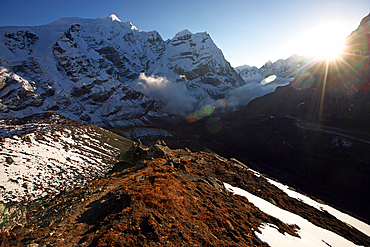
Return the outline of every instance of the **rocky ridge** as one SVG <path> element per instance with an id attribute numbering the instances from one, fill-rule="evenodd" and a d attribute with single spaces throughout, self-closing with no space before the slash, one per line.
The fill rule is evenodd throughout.
<path id="1" fill-rule="evenodd" d="M 318 238 L 317 246 L 338 243 L 327 236 L 335 236 L 335 240 L 350 246 L 354 244 L 369 245 L 370 238 L 358 230 L 339 220 L 326 211 L 308 205 L 303 201 L 290 197 L 262 175 L 251 170 L 246 165 L 235 159 L 226 159 L 216 154 L 202 151 L 194 152 L 187 149 L 171 149 L 162 140 L 148 148 L 139 143 L 134 144 L 127 152 L 121 154 L 120 161 L 106 177 L 90 182 L 86 186 L 70 191 L 63 192 L 53 199 L 44 198 L 26 206 L 27 220 L 24 224 L 17 226 L 8 232 L 1 233 L 0 246 L 17 246 L 30 245 L 39 246 L 106 246 L 159 246 L 165 244 L 171 246 L 200 245 L 221 246 L 269 246 L 263 230 L 272 225 L 283 238 L 301 239 L 305 231 L 305 226 L 285 222 L 265 212 L 255 205 L 251 198 L 232 194 L 236 187 L 244 189 L 275 206 L 304 218 L 317 227 L 328 230 L 322 240 Z"/>

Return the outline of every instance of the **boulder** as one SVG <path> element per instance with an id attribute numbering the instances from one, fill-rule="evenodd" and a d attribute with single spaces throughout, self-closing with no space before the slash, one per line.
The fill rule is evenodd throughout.
<path id="1" fill-rule="evenodd" d="M 181 172 L 174 172 L 184 178 L 189 180 L 193 182 L 202 182 L 212 187 L 221 192 L 227 192 L 224 185 L 220 180 L 215 177 L 207 176 L 209 177 L 202 177 L 197 175 L 189 174 Z"/>
<path id="2" fill-rule="evenodd" d="M 160 140 L 158 140 L 154 145 L 149 148 L 148 153 L 149 156 L 154 158 L 163 157 L 169 159 L 170 159 L 172 155 L 171 153 L 171 149 L 168 147 L 167 147 L 165 142 Z"/>
<path id="3" fill-rule="evenodd" d="M 146 159 L 148 157 L 148 153 L 147 149 L 138 143 L 134 142 L 133 144 L 128 151 L 122 153 L 116 158 L 120 161 L 123 161 L 130 164 L 134 164 L 138 162 L 139 161 Z"/>

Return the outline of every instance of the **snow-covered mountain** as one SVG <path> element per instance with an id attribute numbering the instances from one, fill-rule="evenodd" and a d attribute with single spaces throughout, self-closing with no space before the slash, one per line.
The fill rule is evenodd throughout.
<path id="1" fill-rule="evenodd" d="M 295 78 L 304 74 L 306 70 L 313 66 L 316 61 L 308 57 L 294 55 L 286 59 L 280 59 L 273 63 L 269 61 L 259 69 L 255 66 L 244 65 L 236 67 L 235 69 L 243 79 L 246 84 L 231 90 L 227 94 L 225 99 L 227 103 L 226 110 L 232 111 L 244 108 L 250 101 L 254 99 L 275 91 L 277 87 L 288 85 Z"/>
<path id="2" fill-rule="evenodd" d="M 207 33 L 193 34 L 187 30 L 181 31 L 170 40 L 164 41 L 156 31 L 147 32 L 139 30 L 129 22 L 121 22 L 115 14 L 105 18 L 92 19 L 70 18 L 63 18 L 47 25 L 31 27 L 0 27 L 0 60 L 1 72 L 0 90 L 1 98 L 0 117 L 19 117 L 45 111 L 54 111 L 84 122 L 107 126 L 149 125 L 155 117 L 164 117 L 168 115 L 159 111 L 164 105 L 127 85 L 135 86 L 140 75 L 143 71 L 147 76 L 166 77 L 170 82 L 184 84 L 192 96 L 198 99 L 205 97 L 220 98 L 229 90 L 245 83 L 225 59 L 221 51 L 214 43 Z"/>
<path id="3" fill-rule="evenodd" d="M 260 69 L 255 66 L 244 65 L 240 66 L 234 68 L 238 72 L 245 82 L 259 82 L 265 78 L 271 75 L 275 75 L 277 77 L 277 81 L 281 81 L 286 80 L 291 81 L 298 74 L 303 72 L 313 65 L 309 64 L 313 59 L 309 57 L 303 56 L 293 55 L 286 59 L 280 59 L 274 62 L 269 61 L 264 64 Z"/>
<path id="4" fill-rule="evenodd" d="M 210 36 L 207 32 L 193 34 L 186 29 L 176 34 L 171 40 L 166 41 L 166 50 L 164 54 L 149 70 L 149 74 L 156 74 L 165 76 L 172 80 L 177 79 L 182 80 L 186 80 L 186 84 L 189 90 L 195 93 L 199 97 L 209 96 L 214 99 L 222 98 L 227 91 L 234 88 L 245 84 L 244 82 L 225 59 L 221 50 L 215 45 Z M 184 75 L 184 77 L 179 77 L 179 75 Z"/>

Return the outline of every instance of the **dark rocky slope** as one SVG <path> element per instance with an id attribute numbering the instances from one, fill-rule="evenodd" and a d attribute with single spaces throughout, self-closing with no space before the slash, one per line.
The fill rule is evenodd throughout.
<path id="1" fill-rule="evenodd" d="M 369 207 L 370 203 L 370 182 L 368 178 L 370 174 L 370 133 L 368 125 L 370 118 L 370 87 L 369 30 L 369 17 L 365 17 L 358 28 L 346 40 L 347 45 L 340 57 L 334 60 L 326 60 L 320 61 L 303 73 L 298 76 L 289 85 L 277 88 L 275 92 L 251 101 L 245 109 L 231 114 L 214 116 L 206 120 L 202 120 L 185 127 L 185 133 L 197 133 L 199 142 L 224 156 L 237 158 L 245 161 L 251 158 L 259 163 L 255 168 L 333 204 L 339 207 L 344 208 L 370 221 Z M 207 126 L 208 122 L 218 122 L 220 131 L 216 133 L 207 132 Z"/>

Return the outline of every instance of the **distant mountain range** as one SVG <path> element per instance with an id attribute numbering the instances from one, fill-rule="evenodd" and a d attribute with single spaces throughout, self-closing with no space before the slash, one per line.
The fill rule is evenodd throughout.
<path id="1" fill-rule="evenodd" d="M 32 27 L 0 27 L 1 102 L 0 109 L 0 117 L 21 117 L 40 112 L 49 111 L 57 112 L 83 122 L 112 127 L 140 125 L 150 125 L 155 117 L 164 117 L 168 114 L 159 111 L 168 104 L 186 105 L 184 111 L 192 110 L 200 100 L 208 98 L 215 99 L 223 98 L 226 92 L 246 83 L 225 59 L 221 51 L 206 32 L 193 34 L 187 30 L 180 31 L 170 40 L 164 41 L 156 31 L 146 32 L 139 30 L 129 22 L 121 22 L 114 14 L 106 18 L 91 19 L 69 18 L 61 19 L 47 25 Z M 158 102 L 162 99 L 154 88 L 159 82 L 171 94 L 177 96 L 170 102 Z"/>
<path id="2" fill-rule="evenodd" d="M 260 68 L 253 66 L 253 67 L 246 65 L 236 67 L 235 69 L 240 75 L 246 83 L 245 85 L 229 91 L 225 100 L 232 106 L 227 108 L 227 110 L 232 111 L 244 108 L 250 101 L 254 99 L 275 91 L 277 87 L 288 85 L 294 78 L 304 73 L 308 69 L 314 65 L 316 60 L 314 58 L 295 55 L 293 55 L 286 59 L 280 59 L 274 62 L 269 61 Z"/>
<path id="3" fill-rule="evenodd" d="M 286 59 L 280 59 L 274 62 L 269 61 L 260 68 L 253 66 L 243 65 L 234 68 L 241 76 L 245 82 L 261 82 L 265 78 L 271 75 L 276 75 L 277 77 L 276 81 L 280 82 L 280 84 L 288 82 L 292 80 L 298 74 L 303 72 L 313 65 L 311 61 L 315 58 L 304 56 L 293 55 Z"/>
<path id="4" fill-rule="evenodd" d="M 294 55 L 285 60 L 279 60 L 274 63 L 269 62 L 260 68 L 245 66 L 238 67 L 234 70 L 225 59 L 221 51 L 206 32 L 193 34 L 187 30 L 180 31 L 171 39 L 164 41 L 157 31 L 146 32 L 139 30 L 129 22 L 121 22 L 115 14 L 105 18 L 92 19 L 70 18 L 63 18 L 47 25 L 31 27 L 0 27 L 0 77 L 1 81 L 0 90 L 0 117 L 22 117 L 47 111 L 57 112 L 76 120 L 105 127 L 144 126 L 154 125 L 158 119 L 173 119 L 167 114 L 175 114 L 185 116 L 206 104 L 211 104 L 215 107 L 219 107 L 222 100 L 229 102 L 225 110 L 234 110 L 244 106 L 252 99 L 273 91 L 279 86 L 289 83 L 304 66 L 306 58 Z M 277 75 L 276 81 L 267 86 L 261 86 L 259 82 L 269 75 Z M 245 91 L 254 91 L 249 95 L 245 96 Z"/>

